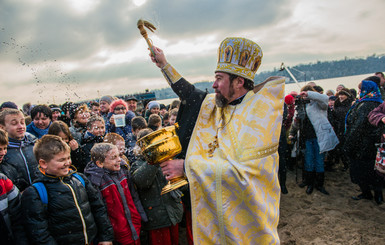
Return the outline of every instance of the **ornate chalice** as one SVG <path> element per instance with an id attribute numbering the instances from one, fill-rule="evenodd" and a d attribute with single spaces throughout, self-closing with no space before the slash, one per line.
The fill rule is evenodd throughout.
<path id="1" fill-rule="evenodd" d="M 160 129 L 149 134 L 143 137 L 137 141 L 138 146 L 141 148 L 142 154 L 146 160 L 149 164 L 154 165 L 159 164 L 165 161 L 170 160 L 175 156 L 180 153 L 182 149 L 176 130 L 179 127 L 177 123 L 173 126 L 170 126 Z M 161 195 L 165 194 L 182 186 L 188 184 L 188 183 L 185 177 L 176 177 L 178 178 L 171 179 L 167 185 L 162 189 Z"/>

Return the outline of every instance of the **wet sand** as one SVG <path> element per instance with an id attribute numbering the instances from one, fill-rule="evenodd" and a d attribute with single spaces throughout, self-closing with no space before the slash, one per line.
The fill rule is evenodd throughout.
<path id="1" fill-rule="evenodd" d="M 287 186 L 289 193 L 281 196 L 280 219 L 278 228 L 281 244 L 287 245 L 292 244 L 300 245 L 305 244 L 359 244 L 372 245 L 385 244 L 385 203 L 378 205 L 372 200 L 363 200 L 355 201 L 350 197 L 360 193 L 357 185 L 351 183 L 348 171 L 337 170 L 337 171 L 325 173 L 325 188 L 331 194 L 328 196 L 323 194 L 316 190 L 310 195 L 306 195 L 305 188 L 298 187 L 295 180 L 295 171 L 288 171 L 287 180 Z M 298 180 L 301 181 L 301 170 L 298 170 Z"/>

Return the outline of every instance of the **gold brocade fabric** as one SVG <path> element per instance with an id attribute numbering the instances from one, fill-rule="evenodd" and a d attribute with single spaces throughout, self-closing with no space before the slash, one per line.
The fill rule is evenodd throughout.
<path id="1" fill-rule="evenodd" d="M 284 78 L 278 78 L 266 83 L 258 93 L 251 91 L 247 93 L 241 104 L 237 105 L 232 118 L 226 126 L 218 131 L 218 146 L 215 150 L 212 157 L 208 157 L 209 144 L 213 141 L 221 120 L 220 109 L 215 106 L 215 94 L 207 95 L 202 105 L 189 145 L 185 162 L 186 172 L 190 185 L 192 209 L 194 244 L 279 244 L 278 230 L 280 190 L 278 179 L 278 146 L 281 127 L 284 93 Z M 228 106 L 225 110 L 225 123 L 229 120 L 235 106 Z"/>

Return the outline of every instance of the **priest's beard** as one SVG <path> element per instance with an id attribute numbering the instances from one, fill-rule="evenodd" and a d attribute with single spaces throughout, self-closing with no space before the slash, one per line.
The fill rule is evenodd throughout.
<path id="1" fill-rule="evenodd" d="M 229 104 L 229 100 L 219 91 L 215 91 L 216 93 L 215 99 L 216 105 L 220 108 L 224 108 Z M 233 97 L 234 93 L 235 93 L 232 85 L 233 83 L 233 81 L 230 81 L 228 94 L 228 98 L 229 98 Z"/>

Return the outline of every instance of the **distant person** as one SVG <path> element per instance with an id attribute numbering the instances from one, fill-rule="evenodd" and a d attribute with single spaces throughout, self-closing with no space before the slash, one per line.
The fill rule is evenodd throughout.
<path id="1" fill-rule="evenodd" d="M 170 111 L 175 108 L 178 108 L 179 110 L 180 104 L 180 100 L 173 100 L 171 104 L 170 105 L 169 111 Z"/>
<path id="2" fill-rule="evenodd" d="M 30 114 L 31 106 L 32 106 L 30 102 L 23 104 L 22 109 L 23 112 L 25 116 L 29 116 Z"/>
<path id="3" fill-rule="evenodd" d="M 18 111 L 18 107 L 14 102 L 9 101 L 2 103 L 0 106 L 0 111 L 2 111 L 7 108 L 12 109 L 17 109 Z"/>
<path id="4" fill-rule="evenodd" d="M 157 101 L 151 101 L 147 104 L 148 110 L 146 110 L 145 117 L 145 118 L 148 123 L 149 117 L 152 114 L 156 114 L 160 116 L 160 103 Z"/>
<path id="5" fill-rule="evenodd" d="M 34 107 L 33 107 L 31 111 L 31 115 L 32 121 L 27 127 L 27 132 L 31 133 L 33 135 L 38 138 L 40 138 L 44 135 L 48 133 L 48 131 L 49 127 L 52 122 L 52 110 L 46 105 L 38 105 Z"/>
<path id="6" fill-rule="evenodd" d="M 157 114 L 152 114 L 149 116 L 148 123 L 148 128 L 153 129 L 151 130 L 155 131 L 162 128 L 162 121 L 161 117 Z"/>
<path id="7" fill-rule="evenodd" d="M 380 194 L 378 185 L 374 182 L 376 173 L 375 174 L 374 166 L 377 150 L 375 144 L 380 142 L 380 130 L 369 122 L 368 117 L 369 113 L 383 102 L 381 96 L 378 86 L 373 80 L 381 80 L 377 77 L 373 76 L 365 79 L 359 83 L 358 87 L 360 91 L 360 98 L 352 107 L 349 111 L 346 117 L 346 127 L 344 147 L 345 154 L 349 157 L 350 167 L 350 175 L 352 183 L 356 184 L 360 187 L 361 193 L 352 197 L 355 200 L 367 199 L 372 201 L 373 195 L 371 191 L 371 186 L 375 187 L 375 196 L 377 202 L 383 202 L 379 200 Z"/>
<path id="8" fill-rule="evenodd" d="M 335 94 L 334 90 L 330 89 L 326 91 L 326 95 L 330 97 L 330 96 L 334 96 Z"/>
<path id="9" fill-rule="evenodd" d="M 305 112 L 301 133 L 305 143 L 305 162 L 304 167 L 305 181 L 307 186 L 306 193 L 310 195 L 313 191 L 314 187 L 323 194 L 329 195 L 324 186 L 325 175 L 324 172 L 324 161 L 325 153 L 335 148 L 338 143 L 338 139 L 332 127 L 327 118 L 328 101 L 328 97 L 315 91 L 314 87 L 307 85 L 301 89 L 300 97 L 310 102 L 305 104 Z M 296 118 L 293 123 L 289 138 L 293 139 L 298 132 L 300 119 Z"/>
<path id="10" fill-rule="evenodd" d="M 339 84 L 336 88 L 336 93 L 337 93 L 343 88 L 345 88 L 345 85 L 341 84 Z"/>
<path id="11" fill-rule="evenodd" d="M 105 122 L 108 122 L 108 120 L 107 116 L 110 111 L 110 105 L 115 99 L 111 96 L 108 95 L 101 97 L 99 101 L 100 107 L 100 116 L 102 116 Z"/>
<path id="12" fill-rule="evenodd" d="M 94 101 L 93 100 L 90 104 L 90 110 L 91 116 L 94 115 L 100 116 L 100 104 L 98 102 Z"/>
<path id="13" fill-rule="evenodd" d="M 160 115 L 163 119 L 165 113 L 168 111 L 166 106 L 164 104 L 160 104 Z"/>
<path id="14" fill-rule="evenodd" d="M 319 85 L 316 85 L 312 87 L 316 90 L 315 91 L 321 94 L 325 93 L 324 92 L 324 89 L 320 86 Z"/>
<path id="15" fill-rule="evenodd" d="M 171 126 L 175 124 L 176 122 L 177 117 L 178 113 L 178 108 L 175 108 L 170 111 L 170 116 L 169 125 Z"/>
<path id="16" fill-rule="evenodd" d="M 59 119 L 61 115 L 62 110 L 61 109 L 58 105 L 54 104 L 50 104 L 49 107 L 51 109 L 52 113 L 52 122 L 59 120 Z"/>
<path id="17" fill-rule="evenodd" d="M 135 115 L 132 111 L 128 110 L 128 107 L 125 101 L 121 99 L 118 99 L 113 101 L 110 106 L 110 111 L 107 117 L 108 122 L 106 122 L 106 131 L 109 133 L 116 133 L 123 137 L 126 142 L 126 145 L 128 148 L 129 140 L 131 138 L 132 132 L 131 121 L 135 116 Z M 124 125 L 119 125 L 115 119 L 115 116 L 117 116 L 119 115 L 123 116 L 123 119 Z"/>
<path id="18" fill-rule="evenodd" d="M 126 101 L 128 108 L 128 110 L 132 112 L 137 116 L 140 114 L 137 111 L 137 105 L 138 101 L 136 97 L 132 96 L 131 96 L 127 98 Z"/>
<path id="19" fill-rule="evenodd" d="M 170 126 L 170 120 L 169 122 L 170 118 L 170 113 L 168 112 L 166 112 L 163 117 L 162 124 L 163 128 L 164 127 Z"/>
<path id="20" fill-rule="evenodd" d="M 337 146 L 335 150 L 336 157 L 334 163 L 331 163 L 331 167 L 338 163 L 342 160 L 343 166 L 342 170 L 345 171 L 349 168 L 349 162 L 347 156 L 344 154 L 343 147 L 345 139 L 344 135 L 345 131 L 345 119 L 347 114 L 351 107 L 353 102 L 353 98 L 351 94 L 349 89 L 343 87 L 337 94 L 337 98 L 334 103 L 333 118 L 331 123 L 338 138 L 340 143 Z"/>
<path id="21" fill-rule="evenodd" d="M 126 155 L 127 153 L 127 149 L 125 145 L 125 141 L 123 137 L 115 133 L 107 133 L 104 137 L 104 143 L 108 143 L 112 144 L 116 146 L 119 152 L 119 157 L 126 163 L 128 168 L 130 167 L 131 163 L 128 159 Z"/>
<path id="22" fill-rule="evenodd" d="M 33 244 L 91 244 L 96 238 L 100 245 L 112 245 L 113 237 L 113 230 L 104 204 L 100 197 L 99 193 L 85 176 L 70 169 L 71 164 L 70 155 L 70 148 L 59 136 L 51 135 L 46 135 L 38 140 L 34 148 L 34 153 L 39 163 L 39 171 L 37 171 L 38 176 L 36 182 L 40 183 L 44 186 L 46 199 L 47 204 L 43 204 L 43 198 L 34 186 L 27 188 L 22 195 L 22 208 L 26 231 Z"/>
<path id="23" fill-rule="evenodd" d="M 314 82 L 309 82 L 306 84 L 313 87 L 316 86 L 316 83 Z"/>

